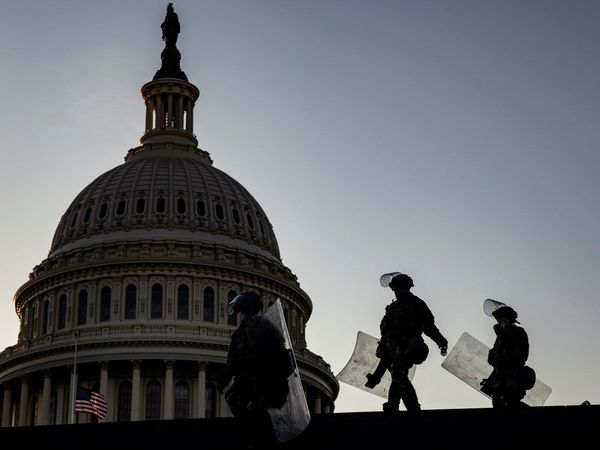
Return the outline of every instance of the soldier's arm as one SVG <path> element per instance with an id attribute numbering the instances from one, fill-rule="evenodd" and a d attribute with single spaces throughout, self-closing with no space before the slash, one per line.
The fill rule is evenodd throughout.
<path id="1" fill-rule="evenodd" d="M 423 301 L 421 315 L 423 323 L 423 330 L 424 334 L 433 340 L 444 353 L 448 346 L 448 342 L 444 336 L 441 333 L 435 324 L 435 320 L 433 315 L 425 303 Z"/>

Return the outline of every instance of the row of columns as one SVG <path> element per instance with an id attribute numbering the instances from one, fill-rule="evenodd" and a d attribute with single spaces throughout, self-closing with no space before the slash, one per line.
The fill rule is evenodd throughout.
<path id="1" fill-rule="evenodd" d="M 165 370 L 163 394 L 163 420 L 174 419 L 174 360 L 166 360 L 165 365 Z M 191 417 L 198 418 L 204 418 L 206 414 L 206 385 L 207 363 L 198 363 L 198 369 L 196 379 L 195 397 Z M 141 421 L 141 360 L 132 360 L 132 378 L 131 421 Z M 50 420 L 50 413 L 52 386 L 51 372 L 47 369 L 43 374 L 43 384 L 41 398 L 38 408 L 38 415 L 37 424 L 42 425 L 48 425 Z M 28 410 L 30 390 L 29 380 L 26 376 L 21 379 L 20 400 L 18 414 L 16 418 L 16 426 L 28 425 Z M 332 412 L 331 403 L 328 398 L 324 398 L 321 390 L 311 388 L 311 413 L 315 414 L 328 413 Z M 1 427 L 11 427 L 12 417 L 13 392 L 10 385 L 5 383 Z M 109 362 L 101 362 L 100 367 L 100 380 L 99 391 L 105 398 L 109 398 Z M 63 413 L 63 407 L 65 390 L 60 389 L 56 401 L 57 408 L 56 415 L 60 424 Z M 225 401 L 221 401 L 219 416 L 228 416 L 229 412 Z M 112 407 L 112 419 L 116 419 L 116 403 Z M 70 390 L 76 382 L 71 373 Z M 305 394 L 308 399 L 308 392 L 305 387 Z M 68 393 L 69 399 L 72 394 Z M 68 403 L 72 406 L 72 401 Z"/>
<path id="2" fill-rule="evenodd" d="M 165 371 L 163 391 L 163 419 L 168 420 L 174 418 L 174 367 L 175 361 L 168 359 L 165 363 Z M 196 378 L 197 382 L 195 392 L 196 397 L 192 403 L 194 406 L 191 417 L 204 418 L 206 414 L 206 383 L 207 363 L 198 363 L 198 369 Z M 50 420 L 50 412 L 52 389 L 52 375 L 50 370 L 44 370 L 43 375 L 43 384 L 40 403 L 38 405 L 37 425 L 48 425 Z M 141 420 L 141 360 L 132 360 L 132 378 L 131 421 Z M 17 427 L 29 425 L 30 380 L 25 375 L 21 380 L 18 414 L 15 418 Z M 12 425 L 13 391 L 11 385 L 5 382 L 2 406 L 2 419 L 0 423 L 1 427 L 8 427 Z M 77 381 L 75 375 L 71 373 L 69 386 L 58 390 L 56 402 L 58 423 L 62 423 L 64 396 L 67 388 L 70 408 L 74 407 L 71 396 Z M 100 380 L 99 391 L 107 400 L 109 397 L 109 385 L 108 362 L 101 362 L 100 367 Z M 223 408 L 224 401 L 222 401 L 221 415 L 228 415 L 228 411 Z M 117 404 L 112 404 L 113 416 L 116 416 Z M 74 413 L 69 409 L 70 414 Z"/>

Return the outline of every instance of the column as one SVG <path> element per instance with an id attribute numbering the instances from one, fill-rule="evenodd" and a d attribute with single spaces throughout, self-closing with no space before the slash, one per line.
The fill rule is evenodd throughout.
<path id="1" fill-rule="evenodd" d="M 51 374 L 49 370 L 44 370 L 43 373 L 44 378 L 43 383 L 42 397 L 39 412 L 39 419 L 38 421 L 39 425 L 48 425 L 49 423 L 50 402 L 52 386 L 51 379 Z"/>
<path id="2" fill-rule="evenodd" d="M 314 407 L 314 411 L 312 411 L 316 414 L 320 414 L 322 411 L 321 405 L 322 403 L 322 393 L 318 388 L 315 392 Z"/>
<path id="3" fill-rule="evenodd" d="M 6 382 L 4 386 L 3 410 L 2 411 L 2 420 L 1 427 L 8 427 L 11 425 L 12 401 L 12 392 L 10 387 Z"/>
<path id="4" fill-rule="evenodd" d="M 177 119 L 177 123 L 176 127 L 179 129 L 184 129 L 184 125 L 185 125 L 183 121 L 184 111 L 184 102 L 183 104 L 184 96 L 181 94 L 179 94 L 178 99 L 177 116 L 176 114 Z"/>
<path id="5" fill-rule="evenodd" d="M 167 124 L 169 128 L 171 128 L 173 124 L 173 99 L 172 94 L 168 94 L 168 98 L 167 107 L 168 108 L 167 113 L 167 120 L 168 120 Z"/>
<path id="6" fill-rule="evenodd" d="M 99 392 L 105 399 L 108 404 L 108 369 L 109 365 L 108 361 L 101 361 L 100 364 L 100 385 Z M 103 422 L 107 420 L 107 416 L 106 418 L 100 421 Z"/>
<path id="7" fill-rule="evenodd" d="M 150 99 L 147 99 L 145 103 L 146 103 L 146 118 L 145 131 L 147 132 L 151 130 L 152 130 L 152 103 Z"/>
<path id="8" fill-rule="evenodd" d="M 140 377 L 141 364 L 141 360 L 133 360 L 132 363 L 133 368 L 132 379 L 132 393 L 131 416 L 131 421 L 136 421 L 140 420 L 140 383 L 141 375 Z"/>
<path id="9" fill-rule="evenodd" d="M 206 371 L 207 367 L 206 363 L 198 362 L 197 388 L 197 410 L 195 416 L 197 418 L 205 418 L 206 414 Z"/>
<path id="10" fill-rule="evenodd" d="M 219 412 L 216 417 L 229 417 L 231 416 L 231 412 L 224 395 L 219 393 L 217 390 L 216 394 L 218 398 L 218 405 L 217 405 Z"/>
<path id="11" fill-rule="evenodd" d="M 27 425 L 26 420 L 27 422 L 27 414 L 29 395 L 29 382 L 27 378 L 23 377 L 21 381 L 21 391 L 19 409 L 18 421 L 17 426 L 23 426 Z"/>
<path id="12" fill-rule="evenodd" d="M 76 414 L 74 411 L 74 405 L 76 393 L 77 377 L 76 373 L 73 371 L 73 367 L 70 366 L 71 375 L 70 380 L 68 396 L 69 400 L 69 419 L 67 423 L 73 424 L 77 422 L 76 419 Z"/>
<path id="13" fill-rule="evenodd" d="M 327 397 L 326 397 L 322 408 L 322 412 L 325 414 L 330 414 L 331 412 L 331 402 L 329 398 Z"/>
<path id="14" fill-rule="evenodd" d="M 58 386 L 57 392 L 57 396 L 56 419 L 56 425 L 60 425 L 64 423 L 64 404 L 65 388 L 65 384 Z"/>
<path id="15" fill-rule="evenodd" d="M 189 101 L 189 105 L 187 117 L 188 123 L 187 131 L 191 133 L 193 133 L 193 109 L 194 107 L 193 102 L 190 98 Z"/>
<path id="16" fill-rule="evenodd" d="M 163 419 L 168 420 L 173 419 L 174 410 L 173 403 L 173 374 L 174 360 L 166 360 L 165 362 L 166 366 L 164 388 L 164 400 Z"/>
<path id="17" fill-rule="evenodd" d="M 165 125 L 164 121 L 163 110 L 161 95 L 159 94 L 160 95 L 156 95 L 156 129 L 163 129 Z"/>

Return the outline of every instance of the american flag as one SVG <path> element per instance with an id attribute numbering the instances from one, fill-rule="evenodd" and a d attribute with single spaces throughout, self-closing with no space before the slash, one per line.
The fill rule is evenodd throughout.
<path id="1" fill-rule="evenodd" d="M 107 404 L 103 395 L 99 394 L 81 386 L 77 386 L 77 390 L 74 411 L 88 413 L 96 415 L 100 419 L 104 419 L 107 412 Z"/>

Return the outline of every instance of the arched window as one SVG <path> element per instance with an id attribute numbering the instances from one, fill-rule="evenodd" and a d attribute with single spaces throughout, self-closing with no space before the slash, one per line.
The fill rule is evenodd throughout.
<path id="1" fill-rule="evenodd" d="M 161 284 L 156 283 L 152 285 L 151 294 L 151 319 L 162 319 L 163 295 L 163 288 Z"/>
<path id="2" fill-rule="evenodd" d="M 137 214 L 141 214 L 144 213 L 145 209 L 145 199 L 143 198 L 138 198 L 136 202 L 136 212 Z"/>
<path id="3" fill-rule="evenodd" d="M 228 325 L 232 325 L 236 326 L 237 324 L 238 313 L 234 313 L 230 315 L 228 315 Z M 236 291 L 230 290 L 228 294 L 228 303 L 232 301 L 237 295 Z"/>
<path id="4" fill-rule="evenodd" d="M 127 380 L 122 382 L 119 386 L 118 391 L 117 417 L 117 421 L 131 421 L 131 412 L 132 390 L 132 386 L 131 382 Z"/>
<path id="5" fill-rule="evenodd" d="M 179 285 L 177 293 L 177 320 L 189 320 L 189 287 L 186 285 Z"/>
<path id="6" fill-rule="evenodd" d="M 203 200 L 197 200 L 196 203 L 196 211 L 197 215 L 201 216 L 205 216 L 206 214 L 206 209 L 205 204 Z"/>
<path id="7" fill-rule="evenodd" d="M 110 320 L 111 304 L 111 287 L 106 286 L 101 289 L 100 304 L 100 315 L 99 319 L 101 322 Z"/>
<path id="8" fill-rule="evenodd" d="M 180 214 L 185 214 L 186 212 L 186 202 L 184 198 L 178 198 L 177 201 L 176 205 L 177 213 Z"/>
<path id="9" fill-rule="evenodd" d="M 161 386 L 160 382 L 156 380 L 152 380 L 146 385 L 146 391 L 145 420 L 160 420 L 161 416 Z"/>
<path id="10" fill-rule="evenodd" d="M 223 206 L 220 204 L 216 204 L 215 209 L 217 219 L 224 219 L 224 213 Z"/>
<path id="11" fill-rule="evenodd" d="M 78 316 L 77 325 L 85 325 L 87 317 L 87 305 L 88 297 L 87 290 L 84 289 L 79 292 L 78 303 Z"/>
<path id="12" fill-rule="evenodd" d="M 84 223 L 88 223 L 90 219 L 92 209 L 93 208 L 89 207 L 85 210 L 84 214 L 84 218 L 83 219 Z"/>
<path id="13" fill-rule="evenodd" d="M 47 334 L 49 329 L 48 325 L 49 315 L 49 301 L 47 300 L 43 302 L 42 313 L 42 335 L 43 335 Z"/>
<path id="14" fill-rule="evenodd" d="M 108 204 L 106 203 L 102 203 L 100 207 L 98 218 L 103 219 L 106 217 L 108 208 Z"/>
<path id="15" fill-rule="evenodd" d="M 116 209 L 116 214 L 120 216 L 121 216 L 125 213 L 126 207 L 126 201 L 123 199 L 122 199 L 118 201 Z"/>
<path id="16" fill-rule="evenodd" d="M 156 201 L 156 212 L 159 213 L 164 213 L 166 210 L 166 201 L 164 197 L 158 197 Z"/>
<path id="17" fill-rule="evenodd" d="M 67 302 L 67 298 L 65 294 L 64 294 L 59 297 L 58 314 L 58 330 L 64 329 L 66 325 L 66 318 Z"/>
<path id="18" fill-rule="evenodd" d="M 254 222 L 252 217 L 249 212 L 247 215 L 247 221 L 250 229 L 254 230 Z"/>
<path id="19" fill-rule="evenodd" d="M 176 384 L 175 389 L 175 419 L 187 419 L 189 416 L 189 409 L 190 389 L 188 383 L 181 381 Z"/>
<path id="20" fill-rule="evenodd" d="M 203 320 L 206 322 L 214 322 L 215 316 L 215 290 L 211 287 L 205 287 L 203 295 Z"/>
<path id="21" fill-rule="evenodd" d="M 232 214 L 234 222 L 237 224 L 238 224 L 242 221 L 241 220 L 240 216 L 239 211 L 235 208 L 232 209 Z"/>
<path id="22" fill-rule="evenodd" d="M 137 299 L 137 289 L 135 285 L 131 284 L 126 287 L 125 298 L 125 320 L 136 319 Z"/>
<path id="23" fill-rule="evenodd" d="M 37 337 L 38 325 L 38 304 L 37 302 L 32 305 L 32 307 L 31 314 L 33 326 L 32 327 L 32 336 L 30 337 Z"/>
<path id="24" fill-rule="evenodd" d="M 213 383 L 206 383 L 205 394 L 206 401 L 205 418 L 216 418 L 216 389 Z"/>

